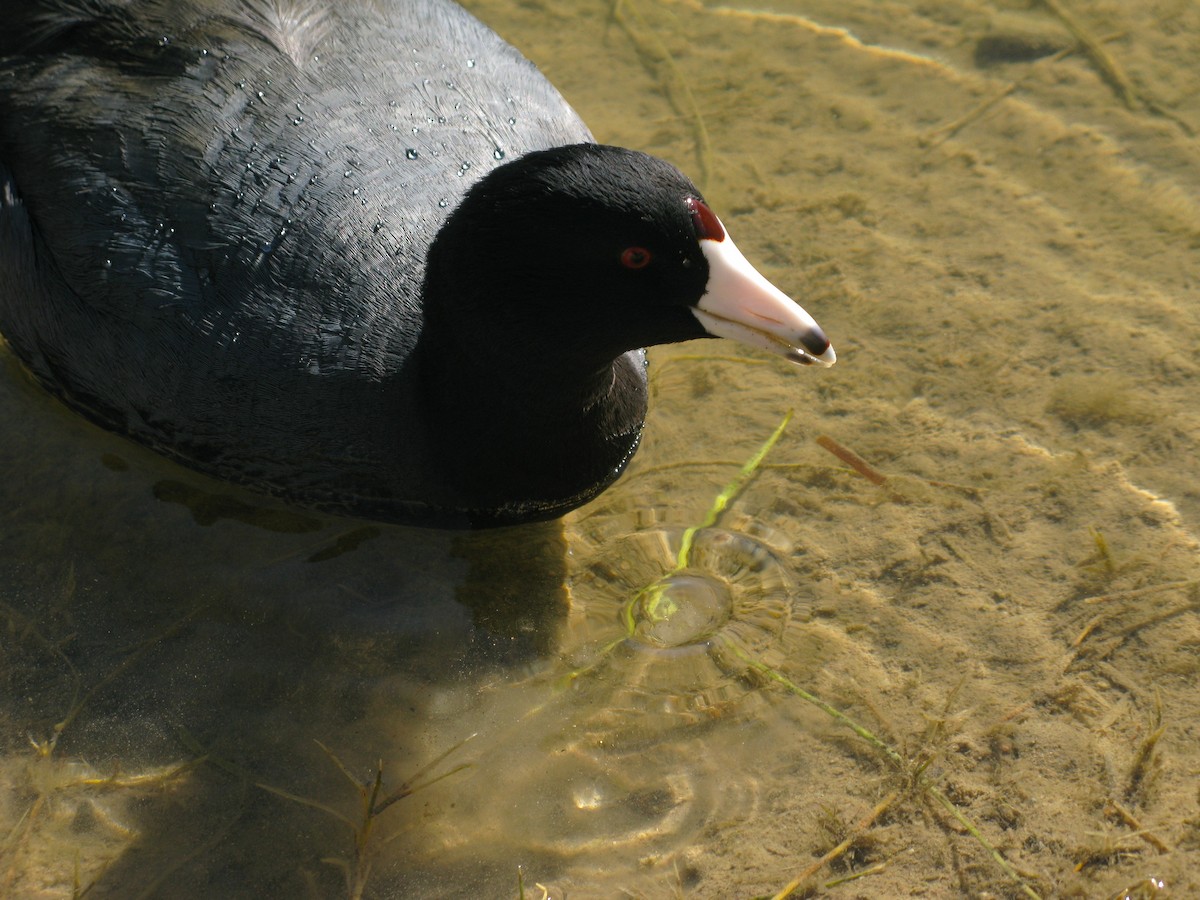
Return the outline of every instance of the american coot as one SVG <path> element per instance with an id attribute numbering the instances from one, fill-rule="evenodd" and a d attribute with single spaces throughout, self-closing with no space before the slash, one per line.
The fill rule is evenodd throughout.
<path id="1" fill-rule="evenodd" d="M 671 165 L 642 153 L 595 144 L 581 120 L 533 66 L 486 27 L 449 0 L 87 0 L 0 0 L 0 314 L 0 332 L 41 383 L 83 414 L 196 469 L 316 508 L 375 519 L 444 526 L 490 526 L 554 517 L 595 497 L 621 473 L 637 446 L 647 404 L 643 346 L 715 335 L 735 338 L 800 363 L 831 365 L 835 354 L 814 320 L 749 266 L 695 186 Z"/>

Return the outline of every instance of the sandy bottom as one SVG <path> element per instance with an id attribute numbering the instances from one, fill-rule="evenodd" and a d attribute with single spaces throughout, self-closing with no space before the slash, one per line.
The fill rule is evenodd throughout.
<path id="1" fill-rule="evenodd" d="M 1195 129 L 1200 129 L 1200 8 L 1188 2 L 770 0 L 770 13 L 663 0 L 558 3 L 479 0 L 469 6 L 528 53 L 604 140 L 664 155 L 694 175 L 744 252 L 823 323 L 840 356 L 835 369 L 813 373 L 715 341 L 653 351 L 653 410 L 637 460 L 618 486 L 558 526 L 472 537 L 368 526 L 259 507 L 80 423 L 42 396 L 11 363 L 0 381 L 4 481 L 0 505 L 0 894 L 18 897 L 519 897 L 582 897 L 771 897 L 789 886 L 844 897 L 1200 897 L 1200 467 L 1200 210 Z M 659 598 L 638 593 L 673 568 L 684 535 L 791 408 L 791 426 Z M 854 451 L 881 477 L 871 481 L 816 443 L 821 434 Z M 1055 9 L 1070 2 L 1068 15 L 1094 39 L 1084 51 Z"/>

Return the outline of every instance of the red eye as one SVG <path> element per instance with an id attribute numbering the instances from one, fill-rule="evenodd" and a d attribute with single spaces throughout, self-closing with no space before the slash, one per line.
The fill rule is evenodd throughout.
<path id="1" fill-rule="evenodd" d="M 647 266 L 652 260 L 652 254 L 645 248 L 636 246 L 627 248 L 621 253 L 620 260 L 622 265 L 630 269 L 641 269 Z"/>

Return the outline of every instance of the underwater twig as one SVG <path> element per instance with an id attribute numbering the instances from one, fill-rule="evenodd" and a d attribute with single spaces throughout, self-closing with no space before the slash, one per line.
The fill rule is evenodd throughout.
<path id="1" fill-rule="evenodd" d="M 12 885 L 17 876 L 19 858 L 33 836 L 43 810 L 53 802 L 52 795 L 72 789 L 124 790 L 163 785 L 173 778 L 194 767 L 194 760 L 164 767 L 156 771 L 121 777 L 116 772 L 108 776 L 89 776 L 65 778 L 50 786 L 39 784 L 35 799 L 24 811 L 0 843 L 0 858 L 8 857 L 8 865 L 0 879 L 0 897 L 14 896 Z M 121 824 L 101 807 L 93 804 L 90 811 L 96 819 L 125 840 L 132 840 L 138 832 Z M 34 766 L 47 767 L 56 764 L 49 755 L 42 755 L 43 744 L 33 742 L 38 754 Z M 77 888 L 73 896 L 84 896 L 92 886 L 80 887 L 77 856 L 73 877 Z M 108 866 L 105 861 L 100 873 Z M 43 780 L 35 777 L 35 784 Z"/>
<path id="2" fill-rule="evenodd" d="M 683 469 L 712 468 L 734 468 L 744 465 L 738 461 L 725 459 L 683 460 L 646 467 L 625 476 L 626 484 L 651 475 Z M 895 486 L 914 482 L 958 493 L 973 501 L 989 493 L 989 488 L 938 480 L 902 475 L 886 476 L 889 485 Z M 804 471 L 813 473 L 842 472 L 847 470 L 821 464 L 804 462 L 764 462 L 759 466 L 759 471 L 791 472 Z"/>
<path id="3" fill-rule="evenodd" d="M 850 835 L 828 852 L 807 867 L 782 889 L 772 897 L 772 900 L 783 900 L 791 895 L 824 867 L 845 853 L 891 806 L 900 796 L 900 791 L 893 791 L 872 809 L 870 813 L 857 823 Z M 855 875 L 868 874 L 864 872 Z"/>
<path id="4" fill-rule="evenodd" d="M 824 886 L 828 889 L 842 885 L 871 875 L 880 874 L 885 871 L 890 861 L 885 861 L 860 870 L 852 872 L 839 878 L 834 879 L 824 882 Z"/>
<path id="5" fill-rule="evenodd" d="M 1140 821 L 1124 806 L 1114 799 L 1107 798 L 1104 812 L 1111 817 L 1116 818 L 1133 830 L 1134 834 L 1149 844 L 1161 854 L 1171 853 L 1171 847 L 1151 832 L 1143 827 Z"/>
<path id="6" fill-rule="evenodd" d="M 1166 726 L 1163 721 L 1161 697 L 1156 690 L 1154 708 L 1150 725 L 1150 731 L 1140 744 L 1131 765 L 1124 792 L 1124 799 L 1128 801 L 1133 800 L 1145 785 L 1152 765 L 1157 744 L 1166 731 Z"/>
<path id="7" fill-rule="evenodd" d="M 1078 602 L 1090 604 L 1095 604 L 1118 600 L 1131 599 L 1151 594 L 1175 589 L 1190 588 L 1200 585 L 1200 580 L 1192 579 L 1188 580 L 1164 583 L 1141 588 L 1098 595 L 1085 598 Z"/>
<path id="8" fill-rule="evenodd" d="M 1103 624 L 1113 618 L 1107 614 L 1102 614 L 1094 617 L 1087 622 L 1081 631 L 1071 643 L 1072 648 L 1080 648 L 1085 641 Z"/>
<path id="9" fill-rule="evenodd" d="M 262 782 L 256 782 L 256 786 L 270 793 L 291 801 L 323 812 L 340 821 L 356 832 L 358 827 L 349 817 L 328 805 L 318 801 L 298 795 Z"/>
<path id="10" fill-rule="evenodd" d="M 1139 97 L 1132 83 L 1113 57 L 1104 48 L 1100 40 L 1096 39 L 1058 0 L 1041 0 L 1042 4 L 1062 22 L 1082 48 L 1101 75 L 1110 85 L 1124 105 L 1131 110 L 1137 110 L 1139 103 Z"/>
<path id="11" fill-rule="evenodd" d="M 922 483 L 929 486 L 954 491 L 974 500 L 987 493 L 987 489 L 979 487 L 940 480 L 926 479 L 910 475 L 890 476 L 884 475 L 851 450 L 829 436 L 821 435 L 816 438 L 816 443 L 846 464 L 853 470 L 877 486 L 888 486 L 890 497 L 894 500 L 905 500 L 905 494 L 897 489 L 897 485 L 911 482 Z M 777 463 L 766 467 L 775 469 L 799 466 L 803 464 Z"/>
<path id="12" fill-rule="evenodd" d="M 954 137 L 957 133 L 983 116 L 986 112 L 1016 91 L 1020 83 L 1020 81 L 1007 84 L 998 91 L 958 118 L 933 130 L 920 139 L 920 146 L 927 148 L 937 147 Z"/>
<path id="13" fill-rule="evenodd" d="M 1164 622 L 1186 613 L 1200 609 L 1200 599 L 1193 599 L 1150 615 L 1130 624 L 1109 632 L 1111 639 L 1110 643 L 1099 650 L 1082 648 L 1083 643 L 1088 639 L 1102 626 L 1116 618 L 1120 613 L 1112 612 L 1099 615 L 1088 622 L 1072 644 L 1075 649 L 1074 658 L 1081 658 L 1086 655 L 1098 659 L 1102 659 L 1110 655 L 1128 640 L 1144 629 Z"/>
<path id="14" fill-rule="evenodd" d="M 887 476 L 881 474 L 855 453 L 827 435 L 821 435 L 816 438 L 816 443 L 845 463 L 873 484 L 881 486 L 887 482 Z"/>

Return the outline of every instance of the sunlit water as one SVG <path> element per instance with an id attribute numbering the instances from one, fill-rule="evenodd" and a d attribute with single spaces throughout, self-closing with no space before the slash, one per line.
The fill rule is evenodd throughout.
<path id="1" fill-rule="evenodd" d="M 477 536 L 386 527 L 286 510 L 183 471 L 71 416 L 33 386 L 5 351 L 0 383 L 0 737 L 0 895 L 119 897 L 479 897 L 560 896 L 750 896 L 775 892 L 834 848 L 894 790 L 888 811 L 814 877 L 864 896 L 1153 892 L 1197 893 L 1196 684 L 1200 669 L 1195 522 L 1200 513 L 1196 154 L 1200 73 L 1187 35 L 1200 34 L 1200 14 L 1182 2 L 1139 5 L 1136 12 L 1071 4 L 1095 33 L 1129 35 L 1107 45 L 1144 97 L 1128 109 L 1084 57 L 1045 58 L 1073 41 L 1058 18 L 1022 4 L 775 3 L 772 15 L 641 0 L 549 6 L 480 1 L 477 11 L 540 64 L 604 140 L 660 153 L 694 174 L 746 253 L 823 322 L 840 354 L 836 369 L 814 373 L 715 342 L 652 352 L 652 416 L 633 468 L 609 493 L 559 523 Z M 791 408 L 797 416 L 756 476 L 679 562 L 683 538 Z M 815 434 L 831 434 L 889 476 L 877 487 L 814 444 Z M 939 800 L 940 795 L 1016 868 L 1007 873 Z"/>

